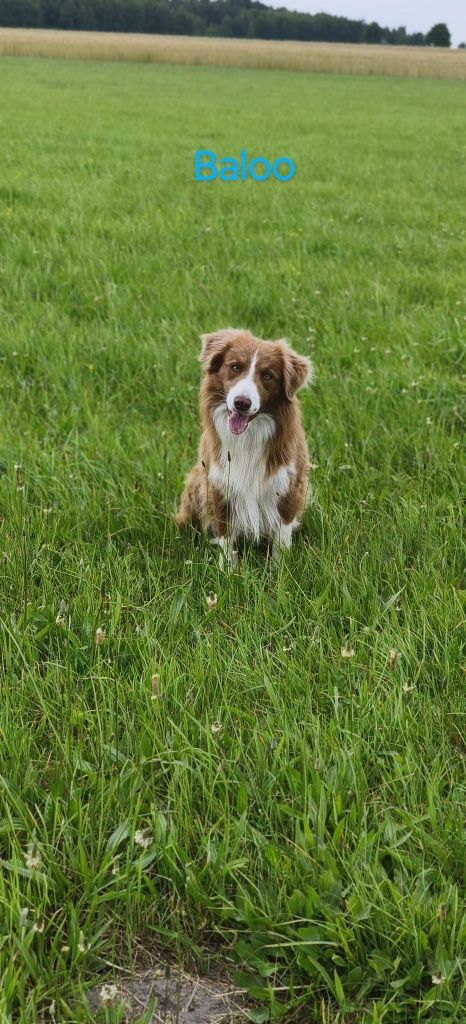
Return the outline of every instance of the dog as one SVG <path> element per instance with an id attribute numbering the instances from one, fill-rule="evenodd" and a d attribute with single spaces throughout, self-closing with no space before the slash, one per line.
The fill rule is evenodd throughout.
<path id="1" fill-rule="evenodd" d="M 241 537 L 271 541 L 274 556 L 291 547 L 293 532 L 299 524 L 306 505 L 308 486 L 309 458 L 296 392 L 312 379 L 313 371 L 310 360 L 294 352 L 285 340 L 272 341 L 259 339 L 246 330 L 229 328 L 201 336 L 202 348 L 200 357 L 204 372 L 200 393 L 200 410 L 202 430 L 197 463 L 187 476 L 176 520 L 181 529 L 190 524 L 211 534 L 212 542 L 220 545 L 230 562 L 235 559 L 235 542 Z"/>

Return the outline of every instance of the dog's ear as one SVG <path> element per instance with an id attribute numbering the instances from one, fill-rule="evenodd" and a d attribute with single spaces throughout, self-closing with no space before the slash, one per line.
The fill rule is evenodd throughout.
<path id="1" fill-rule="evenodd" d="M 201 348 L 200 360 L 208 372 L 217 372 L 221 365 L 226 347 L 233 337 L 236 332 L 231 327 L 208 334 L 201 335 L 202 349 Z"/>
<path id="2" fill-rule="evenodd" d="M 312 381 L 313 374 L 313 369 L 311 361 L 295 352 L 289 347 L 286 341 L 281 340 L 284 359 L 284 390 L 286 398 L 291 401 L 296 391 Z"/>

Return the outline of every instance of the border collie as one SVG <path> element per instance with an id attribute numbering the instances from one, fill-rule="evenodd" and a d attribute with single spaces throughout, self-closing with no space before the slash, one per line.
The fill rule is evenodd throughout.
<path id="1" fill-rule="evenodd" d="M 234 554 L 234 544 L 241 536 L 272 541 L 274 556 L 278 555 L 281 548 L 290 548 L 293 530 L 298 526 L 306 504 L 308 485 L 309 457 L 296 392 L 312 379 L 312 367 L 310 361 L 294 352 L 284 340 L 273 341 L 257 339 L 247 330 L 229 328 L 202 336 L 201 360 L 204 372 L 200 393 L 200 411 L 203 430 L 199 446 L 198 461 L 187 477 L 176 520 L 180 528 L 191 524 L 210 533 L 213 542 L 219 544 L 231 562 Z"/>

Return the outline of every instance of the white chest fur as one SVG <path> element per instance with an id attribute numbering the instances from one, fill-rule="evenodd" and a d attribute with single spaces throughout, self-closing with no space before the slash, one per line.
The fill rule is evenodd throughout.
<path id="1" fill-rule="evenodd" d="M 275 537 L 282 527 L 278 508 L 278 500 L 287 493 L 295 471 L 294 465 L 283 466 L 273 475 L 266 474 L 265 447 L 275 430 L 275 423 L 272 418 L 263 414 L 252 420 L 245 433 L 238 436 L 231 433 L 228 427 L 226 410 L 222 406 L 214 414 L 214 421 L 221 443 L 220 459 L 210 467 L 209 478 L 229 503 L 231 511 L 231 531 L 234 536 L 241 534 L 251 535 L 257 540 L 262 536 Z"/>

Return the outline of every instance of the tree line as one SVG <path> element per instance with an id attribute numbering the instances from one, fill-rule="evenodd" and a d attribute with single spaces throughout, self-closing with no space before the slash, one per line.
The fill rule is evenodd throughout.
<path id="1" fill-rule="evenodd" d="M 271 8 L 256 0 L 0 0 L 0 26 L 54 28 L 82 30 L 275 39 L 323 42 L 384 43 L 391 45 L 451 45 L 447 25 L 437 25 L 426 36 L 422 32 L 408 33 L 404 27 L 389 29 L 378 24 L 320 13 L 308 14 L 280 8 Z M 437 29 L 447 30 L 438 36 Z"/>

